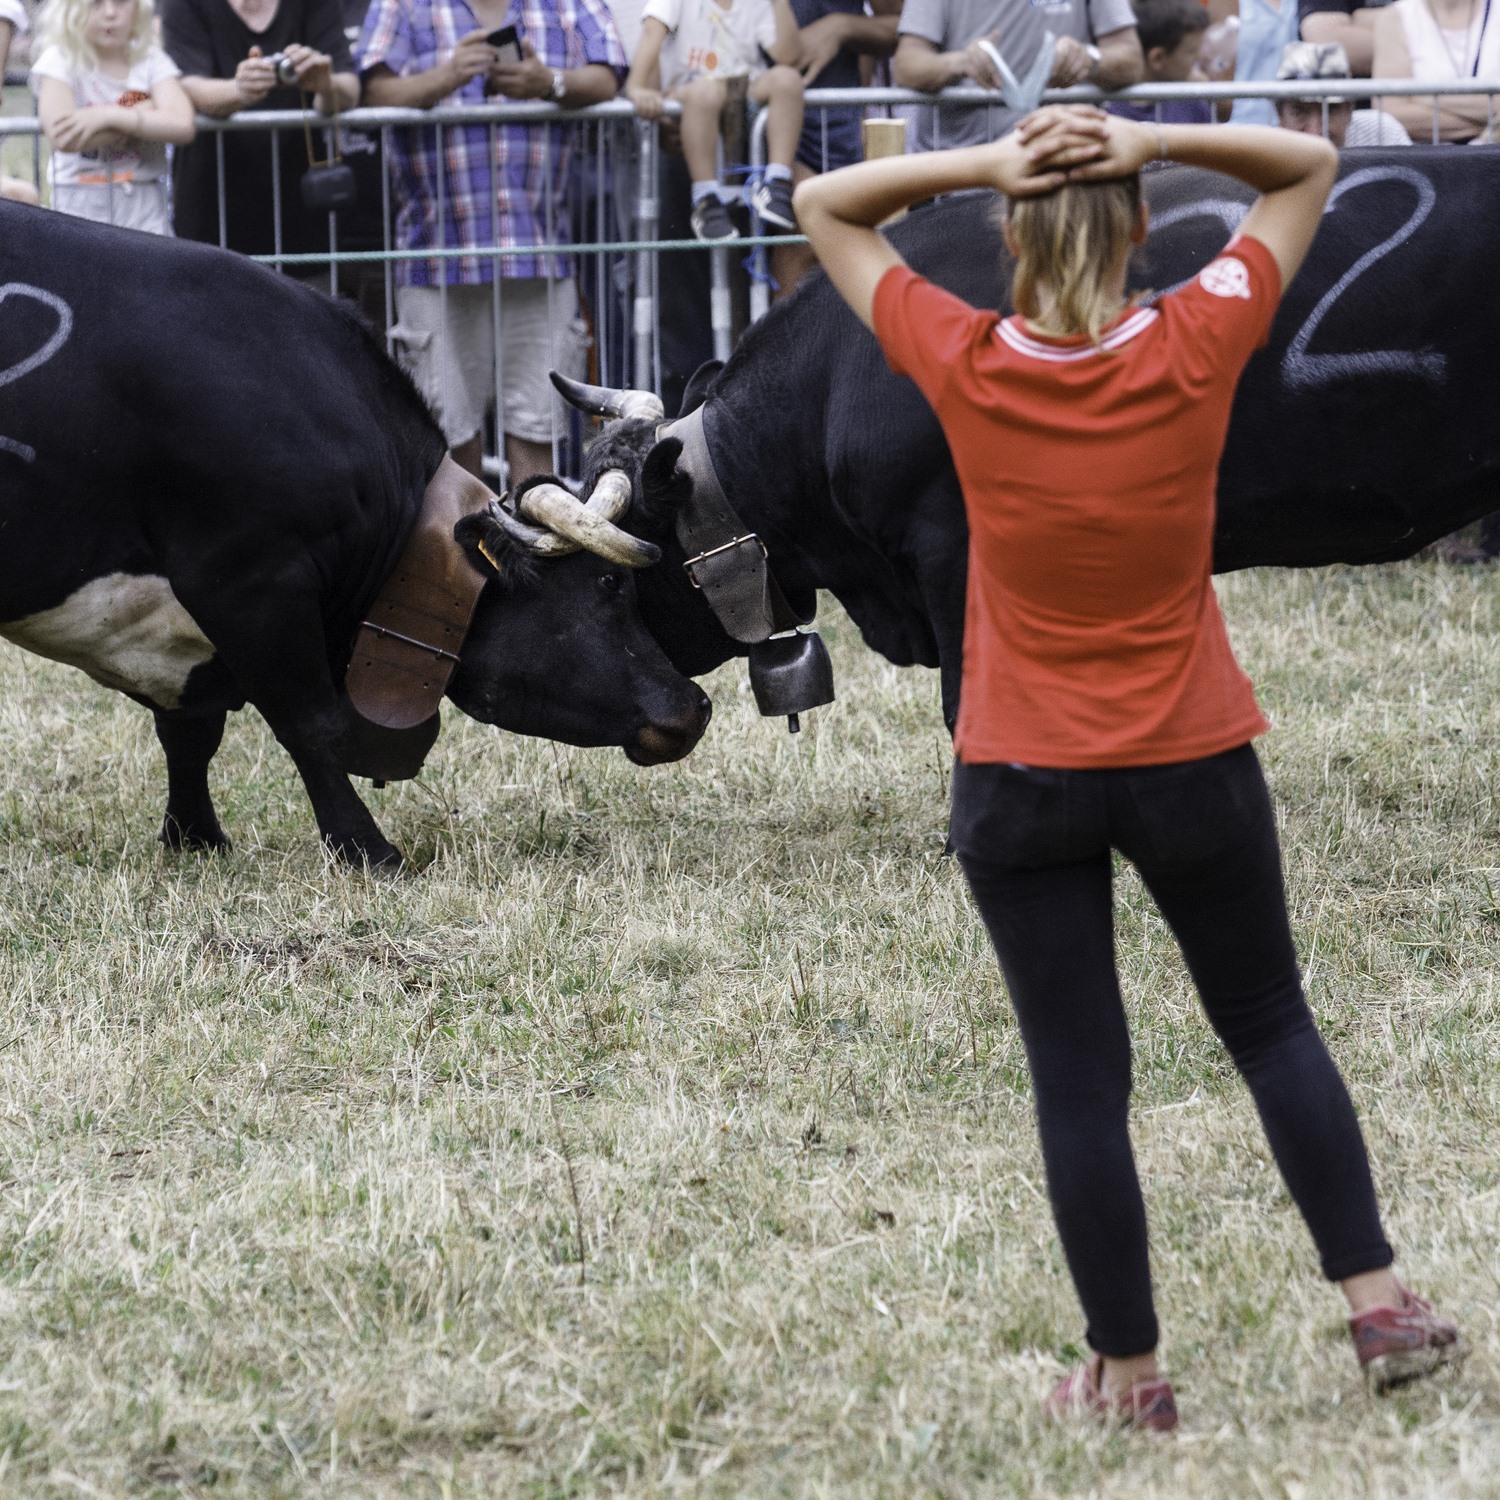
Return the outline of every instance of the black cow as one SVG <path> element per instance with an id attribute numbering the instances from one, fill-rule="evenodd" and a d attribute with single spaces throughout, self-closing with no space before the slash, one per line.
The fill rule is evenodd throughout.
<path id="1" fill-rule="evenodd" d="M 1500 302 L 1493 263 L 1500 240 L 1500 149 L 1443 147 L 1347 154 L 1323 226 L 1304 267 L 1286 294 L 1267 348 L 1253 358 L 1240 386 L 1220 476 L 1215 568 L 1395 560 L 1500 504 Z M 701 425 L 719 482 L 747 528 L 762 537 L 775 575 L 793 609 L 809 614 L 819 587 L 837 595 L 871 647 L 895 663 L 941 667 L 945 717 L 955 718 L 960 667 L 967 533 L 956 476 L 937 419 L 911 381 L 891 375 L 876 344 L 819 274 L 749 331 L 725 368 L 695 376 L 683 410 L 702 402 Z M 635 529 L 662 545 L 666 564 L 641 580 L 642 615 L 677 667 L 695 676 L 746 650 L 723 631 L 684 574 L 672 518 L 692 484 L 671 429 L 637 419 L 618 423 L 592 451 L 591 472 L 622 465 L 636 473 L 644 514 Z M 997 231 L 995 199 L 978 193 L 916 210 L 890 238 L 916 270 L 978 305 L 1008 308 L 1011 263 Z M 1223 245 L 1253 194 L 1219 175 L 1174 167 L 1146 177 L 1155 224 L 1133 284 L 1165 290 L 1195 274 Z"/>
<path id="2" fill-rule="evenodd" d="M 0 202 L 0 634 L 38 653 L 69 662 L 152 708 L 169 767 L 164 840 L 174 847 L 223 846 L 206 776 L 229 710 L 253 703 L 296 763 L 326 842 L 347 860 L 381 866 L 400 860 L 349 782 L 352 713 L 340 690 L 356 630 L 398 562 L 445 456 L 443 438 L 421 399 L 362 322 L 342 304 L 227 253 Z M 461 709 L 486 723 L 582 745 L 620 744 L 640 764 L 686 755 L 708 722 L 707 698 L 673 669 L 639 622 L 631 568 L 657 554 L 594 513 L 581 517 L 612 558 L 581 551 L 549 561 L 529 554 L 565 551 L 554 535 L 485 509 L 483 486 L 435 545 L 461 549 L 468 562 L 447 564 L 482 591 L 447 691 Z"/>

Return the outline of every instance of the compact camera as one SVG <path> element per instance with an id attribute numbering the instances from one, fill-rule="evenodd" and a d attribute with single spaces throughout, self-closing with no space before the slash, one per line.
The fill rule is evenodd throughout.
<path id="1" fill-rule="evenodd" d="M 274 68 L 276 80 L 282 86 L 294 86 L 297 81 L 297 72 L 296 65 L 283 53 L 277 53 L 263 59 Z"/>

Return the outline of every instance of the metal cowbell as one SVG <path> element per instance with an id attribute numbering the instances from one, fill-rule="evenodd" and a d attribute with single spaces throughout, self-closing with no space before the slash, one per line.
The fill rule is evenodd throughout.
<path id="1" fill-rule="evenodd" d="M 833 702 L 835 697 L 831 659 L 821 636 L 815 631 L 795 631 L 750 645 L 748 655 L 750 683 L 760 713 L 765 716 L 786 716 L 793 719 L 803 711 Z"/>

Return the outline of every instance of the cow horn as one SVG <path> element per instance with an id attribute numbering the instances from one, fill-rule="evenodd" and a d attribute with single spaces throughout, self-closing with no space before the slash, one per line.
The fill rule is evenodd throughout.
<path id="1" fill-rule="evenodd" d="M 638 418 L 660 422 L 666 411 L 660 397 L 650 392 L 626 389 L 620 390 L 593 385 L 571 379 L 553 370 L 549 376 L 555 388 L 567 403 L 586 414 L 617 419 Z"/>
<path id="2" fill-rule="evenodd" d="M 518 498 L 517 507 L 527 519 L 545 526 L 560 543 L 573 543 L 546 549 L 545 541 L 536 548 L 542 556 L 582 548 L 626 567 L 637 568 L 651 566 L 660 560 L 660 551 L 655 545 L 637 538 L 617 527 L 597 508 L 588 507 L 569 491 L 558 485 L 543 482 L 528 489 Z M 601 498 L 612 499 L 618 487 L 613 485 Z M 601 483 L 591 500 L 600 495 Z"/>
<path id="3" fill-rule="evenodd" d="M 548 545 L 559 540 L 548 531 L 526 525 L 509 512 L 499 501 L 491 501 L 487 511 L 498 525 L 526 552 L 540 556 L 548 555 L 555 550 Z"/>
<path id="4" fill-rule="evenodd" d="M 631 479 L 625 471 L 620 469 L 611 469 L 605 471 L 597 480 L 586 504 L 589 510 L 612 522 L 616 521 L 629 509 L 633 491 Z"/>

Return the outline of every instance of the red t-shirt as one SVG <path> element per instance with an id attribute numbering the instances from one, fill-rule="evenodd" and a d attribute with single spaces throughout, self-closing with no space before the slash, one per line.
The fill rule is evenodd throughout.
<path id="1" fill-rule="evenodd" d="M 949 442 L 968 512 L 970 539 L 961 704 L 954 746 L 965 763 L 1015 762 L 1049 768 L 1095 768 L 1172 763 L 1240 746 L 1269 727 L 1229 646 L 1210 578 L 1216 478 L 1236 382 L 1251 353 L 1266 341 L 1280 291 L 1277 262 L 1261 242 L 1243 236 L 1184 287 L 1150 306 L 1129 309 L 1103 334 L 1101 351 L 1084 338 L 1054 339 L 1034 335 L 1018 315 L 1000 320 L 899 266 L 882 277 L 874 298 L 874 327 L 892 370 L 911 377 L 934 408 Z"/>

